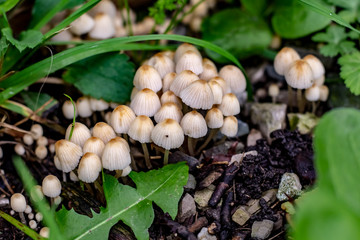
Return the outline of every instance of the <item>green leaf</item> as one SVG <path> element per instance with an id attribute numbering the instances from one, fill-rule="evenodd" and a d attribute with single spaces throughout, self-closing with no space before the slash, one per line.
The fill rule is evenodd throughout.
<path id="1" fill-rule="evenodd" d="M 16 6 L 16 4 L 20 1 L 18 0 L 0 0 L 0 16 L 4 13 L 8 12 L 10 10 Z"/>
<path id="2" fill-rule="evenodd" d="M 36 63 L 0 82 L 0 88 L 6 89 L 0 92 L 0 103 L 2 103 L 16 94 L 42 77 L 68 66 L 71 64 L 91 56 L 107 52 L 112 52 L 122 50 L 149 50 L 164 49 L 164 46 L 141 44 L 125 44 L 134 42 L 152 40 L 159 40 L 164 39 L 191 43 L 211 50 L 223 56 L 228 59 L 241 69 L 245 76 L 247 81 L 248 98 L 252 99 L 252 91 L 250 82 L 243 67 L 233 55 L 227 51 L 209 42 L 187 36 L 163 34 L 157 34 L 155 35 L 134 36 L 123 38 L 117 38 L 98 41 L 81 45 L 61 52 L 53 56 Z"/>
<path id="3" fill-rule="evenodd" d="M 42 42 L 43 36 L 40 31 L 32 30 L 25 31 L 21 32 L 20 36 L 19 37 L 20 40 L 15 39 L 12 35 L 12 30 L 9 28 L 4 28 L 3 30 L 2 28 L 2 33 L 10 43 L 16 47 L 20 52 L 27 48 L 33 48 L 37 46 L 38 44 Z"/>
<path id="4" fill-rule="evenodd" d="M 45 93 L 32 92 L 28 91 L 23 91 L 20 93 L 25 103 L 31 110 L 35 111 L 44 104 L 51 99 L 53 100 L 42 110 L 37 113 L 40 117 L 41 116 L 43 112 L 49 109 L 58 103 L 58 101 L 54 99 L 49 95 Z"/>
<path id="5" fill-rule="evenodd" d="M 86 0 L 50 0 L 52 1 L 44 0 L 36 0 L 33 6 L 32 11 L 32 17 L 30 23 L 30 27 L 28 28 L 32 28 L 38 30 L 39 30 L 50 20 L 54 17 L 56 13 L 62 10 L 72 8 L 83 3 Z"/>
<path id="6" fill-rule="evenodd" d="M 313 11 L 324 16 L 329 19 L 335 22 L 352 30 L 358 33 L 360 33 L 360 31 L 353 27 L 346 21 L 338 15 L 333 12 L 329 7 L 325 6 L 317 1 L 311 0 L 296 0 L 304 6 Z"/>
<path id="7" fill-rule="evenodd" d="M 272 35 L 265 21 L 259 17 L 254 15 L 251 15 L 247 12 L 237 9 L 227 9 L 222 11 L 221 11 L 204 20 L 202 28 L 203 39 L 219 46 L 234 54 L 235 57 L 241 58 L 250 56 L 261 52 L 271 43 Z M 227 60 L 217 54 L 207 50 L 206 53 L 219 62 L 227 62 Z"/>
<path id="8" fill-rule="evenodd" d="M 315 240 L 324 239 L 328 240 L 349 239 L 360 239 L 360 235 L 359 226 L 360 218 L 354 214 L 351 208 L 331 193 L 322 189 L 317 189 L 307 193 L 298 201 L 298 204 L 294 220 L 294 228 L 291 235 L 296 240 Z"/>
<path id="9" fill-rule="evenodd" d="M 340 7 L 352 10 L 357 10 L 358 7 L 360 3 L 360 1 L 356 0 L 326 0 L 330 3 Z"/>
<path id="10" fill-rule="evenodd" d="M 306 36 L 312 33 L 322 29 L 326 27 L 331 21 L 327 18 L 322 16 L 303 6 L 296 1 L 298 0 L 277 0 L 274 14 L 272 18 L 272 25 L 276 33 L 282 37 L 292 39 Z"/>
<path id="11" fill-rule="evenodd" d="M 5 36 L 2 36 L 0 39 L 0 59 L 4 56 L 8 47 L 8 44 L 6 40 Z"/>
<path id="12" fill-rule="evenodd" d="M 104 173 L 103 178 L 104 185 L 103 185 L 107 206 L 101 209 L 99 214 L 92 212 L 93 216 L 91 219 L 89 217 L 75 213 L 73 209 L 69 211 L 63 207 L 56 215 L 62 232 L 62 236 L 68 239 L 103 239 L 107 238 L 111 227 L 121 219 L 127 225 L 131 227 L 137 238 L 141 240 L 149 239 L 148 229 L 154 218 L 154 214 L 152 206 L 153 201 L 166 212 L 170 213 L 172 217 L 176 216 L 178 203 L 183 191 L 183 186 L 186 185 L 188 174 L 188 168 L 185 162 L 181 162 L 177 164 L 170 164 L 158 170 L 153 170 L 146 173 L 140 173 L 132 172 L 130 175 L 137 187 L 136 189 L 126 185 L 119 184 L 117 179 Z"/>
<path id="13" fill-rule="evenodd" d="M 157 0 L 155 4 L 151 7 L 149 9 L 149 16 L 153 17 L 155 19 L 156 23 L 161 24 L 165 21 L 166 15 L 166 11 L 171 11 L 176 9 L 181 5 L 185 4 L 188 1 L 186 0 Z"/>
<path id="14" fill-rule="evenodd" d="M 245 7 L 245 9 L 251 13 L 251 14 L 261 16 L 265 10 L 268 4 L 266 0 L 241 0 L 241 4 Z"/>
<path id="15" fill-rule="evenodd" d="M 64 80 L 75 85 L 84 95 L 89 95 L 95 98 L 99 99 L 101 98 L 109 102 L 111 101 L 120 103 L 124 103 L 130 99 L 130 95 L 133 87 L 133 77 L 135 72 L 133 63 L 128 62 L 129 58 L 124 54 L 112 53 L 108 53 L 91 57 L 71 65 L 66 69 L 68 69 L 63 76 Z"/>
<path id="16" fill-rule="evenodd" d="M 340 208 L 346 205 L 360 217 L 360 188 L 357 187 L 360 180 L 360 148 L 357 146 L 360 141 L 360 111 L 352 109 L 343 109 L 337 109 L 330 112 L 323 116 L 315 130 L 315 145 L 316 161 L 315 161 L 318 177 L 318 186 L 324 190 L 327 190 L 339 199 L 345 203 L 337 207 Z"/>
<path id="17" fill-rule="evenodd" d="M 358 95 L 360 94 L 360 52 L 354 52 L 356 53 L 344 55 L 340 58 L 339 58 L 338 62 L 340 65 L 340 74 L 341 78 L 345 80 L 345 84 L 350 90 L 353 94 Z"/>

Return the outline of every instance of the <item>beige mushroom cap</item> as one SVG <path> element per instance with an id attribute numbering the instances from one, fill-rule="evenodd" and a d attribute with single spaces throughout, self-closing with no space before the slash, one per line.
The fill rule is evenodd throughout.
<path id="1" fill-rule="evenodd" d="M 24 212 L 26 208 L 26 200 L 24 196 L 20 193 L 16 193 L 11 196 L 10 203 L 12 209 L 17 212 Z"/>
<path id="2" fill-rule="evenodd" d="M 201 114 L 194 110 L 185 114 L 180 123 L 181 127 L 183 128 L 184 134 L 190 137 L 195 138 L 199 138 L 205 136 L 207 133 L 207 126 L 206 122 L 204 118 Z"/>
<path id="3" fill-rule="evenodd" d="M 104 122 L 97 122 L 93 128 L 92 132 L 92 136 L 100 138 L 105 144 L 111 139 L 115 138 L 116 136 L 116 134 L 113 128 L 108 124 Z"/>
<path id="4" fill-rule="evenodd" d="M 302 60 L 296 60 L 296 61 L 292 63 L 286 71 L 285 74 L 285 78 L 288 84 L 289 85 L 294 88 L 299 89 L 304 89 L 308 88 L 312 86 L 314 81 L 313 74 L 312 70 L 310 66 L 306 61 Z"/>
<path id="5" fill-rule="evenodd" d="M 233 65 L 227 65 L 223 67 L 222 67 L 219 72 L 219 76 L 225 80 L 227 84 L 230 88 L 232 93 L 239 94 L 245 91 L 246 87 L 246 80 L 244 75 L 241 70 L 237 67 Z"/>
<path id="6" fill-rule="evenodd" d="M 100 157 L 101 157 L 105 146 L 104 142 L 99 138 L 97 137 L 90 137 L 85 143 L 83 147 L 83 152 L 85 153 L 89 152 L 94 153 Z"/>
<path id="7" fill-rule="evenodd" d="M 121 170 L 127 167 L 131 163 L 130 150 L 128 143 L 122 138 L 120 137 L 116 137 L 112 139 L 106 144 L 101 158 L 102 162 L 103 168 L 110 170 Z"/>
<path id="8" fill-rule="evenodd" d="M 137 70 L 134 77 L 133 83 L 136 88 L 140 90 L 147 88 L 152 90 L 155 92 L 157 92 L 162 89 L 162 78 L 157 70 L 153 67 L 149 65 L 141 65 Z"/>
<path id="9" fill-rule="evenodd" d="M 219 108 L 213 107 L 207 113 L 205 117 L 205 121 L 206 121 L 208 127 L 212 129 L 216 129 L 222 127 L 224 120 L 223 114 Z"/>
<path id="10" fill-rule="evenodd" d="M 214 102 L 214 96 L 210 86 L 209 85 L 206 81 L 202 80 L 197 80 L 184 89 L 180 92 L 180 97 L 184 103 L 192 108 L 199 109 L 209 109 L 213 106 Z"/>
<path id="11" fill-rule="evenodd" d="M 300 58 L 299 54 L 293 49 L 288 47 L 285 47 L 281 49 L 275 57 L 274 62 L 274 66 L 276 73 L 277 73 L 282 76 L 286 74 L 285 73 L 291 64 L 297 60 L 301 59 Z"/>
<path id="12" fill-rule="evenodd" d="M 321 61 L 316 57 L 314 55 L 308 54 L 310 55 L 306 55 L 303 59 L 305 61 L 309 64 L 312 70 L 313 74 L 313 78 L 316 79 L 320 78 L 321 77 L 325 74 L 325 68 Z"/>
<path id="13" fill-rule="evenodd" d="M 101 160 L 100 160 L 99 156 L 94 153 L 87 152 L 84 155 L 81 159 L 79 164 L 78 171 L 78 178 L 82 181 L 87 183 L 91 183 L 95 181 L 97 179 L 102 168 Z"/>
<path id="14" fill-rule="evenodd" d="M 228 93 L 223 96 L 222 102 L 219 107 L 224 116 L 230 116 L 235 115 L 240 113 L 240 104 L 236 95 L 232 93 Z"/>
<path id="15" fill-rule="evenodd" d="M 113 128 L 115 132 L 119 134 L 123 133 L 127 133 L 130 126 L 130 125 L 136 117 L 136 115 L 135 114 L 131 108 L 125 105 L 119 105 L 112 111 L 110 119 L 110 124 Z"/>
<path id="16" fill-rule="evenodd" d="M 237 117 L 231 116 L 227 116 L 229 117 L 225 117 L 223 125 L 220 129 L 220 132 L 226 136 L 229 137 L 235 137 L 238 131 L 238 122 L 236 118 Z"/>
<path id="17" fill-rule="evenodd" d="M 151 138 L 152 140 L 155 144 L 168 150 L 175 148 L 177 148 L 181 146 L 184 140 L 184 133 L 179 123 L 172 119 L 167 119 L 162 122 L 157 124 L 154 128 L 151 134 Z"/>
<path id="18" fill-rule="evenodd" d="M 166 102 L 168 103 L 164 103 L 157 113 L 154 116 L 155 121 L 158 123 L 159 123 L 165 120 L 166 119 L 173 119 L 180 123 L 181 120 L 183 116 L 183 114 L 181 110 L 176 103 L 170 102 Z"/>
<path id="19" fill-rule="evenodd" d="M 42 190 L 45 196 L 49 197 L 54 198 L 60 195 L 61 191 L 61 184 L 59 180 L 56 176 L 52 175 L 49 175 L 45 177 L 42 182 Z"/>
<path id="20" fill-rule="evenodd" d="M 82 147 L 88 138 L 92 137 L 91 136 L 90 130 L 83 124 L 79 122 L 75 122 L 75 123 L 70 141 Z M 71 130 L 72 128 L 72 124 L 70 124 L 67 129 L 65 135 L 65 139 L 69 139 Z"/>
<path id="21" fill-rule="evenodd" d="M 203 72 L 202 59 L 197 53 L 191 50 L 188 50 L 182 55 L 176 63 L 175 70 L 176 68 L 176 73 L 178 74 L 185 70 L 189 70 L 196 74 L 197 75 L 201 74 Z"/>
<path id="22" fill-rule="evenodd" d="M 320 97 L 320 88 L 316 85 L 315 84 L 309 88 L 305 90 L 305 97 L 308 101 L 315 102 L 313 101 L 318 101 Z"/>
<path id="23" fill-rule="evenodd" d="M 148 64 L 149 65 L 153 67 L 157 70 L 161 77 L 162 78 L 164 78 L 167 74 L 175 71 L 175 65 L 172 59 L 162 53 L 158 53 L 149 59 Z"/>
<path id="24" fill-rule="evenodd" d="M 180 96 L 180 92 L 192 83 L 197 80 L 199 80 L 199 78 L 196 74 L 189 70 L 186 70 L 182 72 L 178 74 L 177 74 L 172 83 L 170 86 L 170 90 L 177 96 Z"/>
<path id="25" fill-rule="evenodd" d="M 134 112 L 137 116 L 142 115 L 144 115 L 150 117 L 154 116 L 155 113 L 160 109 L 161 105 L 160 100 L 157 94 L 153 91 L 151 89 L 145 88 L 138 92 L 135 96 L 130 105 Z"/>
<path id="26" fill-rule="evenodd" d="M 77 166 L 79 162 L 81 156 L 83 155 L 82 148 L 78 145 L 67 140 L 63 139 L 62 140 L 58 140 L 55 144 L 55 149 L 56 155 L 58 158 L 61 164 L 61 168 L 63 172 L 69 172 L 75 169 Z"/>
<path id="27" fill-rule="evenodd" d="M 151 142 L 151 133 L 154 127 L 154 125 L 152 121 L 149 117 L 144 115 L 139 115 L 141 116 L 136 117 L 134 121 L 131 124 L 129 129 L 128 134 L 131 138 L 142 143 L 147 143 Z"/>

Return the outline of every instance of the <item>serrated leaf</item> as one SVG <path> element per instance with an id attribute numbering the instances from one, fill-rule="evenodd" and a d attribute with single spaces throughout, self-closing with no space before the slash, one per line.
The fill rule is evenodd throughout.
<path id="1" fill-rule="evenodd" d="M 202 28 L 203 39 L 213 43 L 227 50 L 237 57 L 242 58 L 253 55 L 262 51 L 271 43 L 272 35 L 265 21 L 259 17 L 238 9 L 227 9 L 222 11 L 221 11 L 204 20 Z M 225 62 L 225 59 L 216 54 L 211 51 L 206 50 L 207 53 L 218 62 Z"/>
<path id="2" fill-rule="evenodd" d="M 315 34 L 312 38 L 313 41 L 320 42 L 325 42 L 337 44 L 343 40 L 345 40 L 347 37 L 347 33 L 346 35 L 344 27 L 334 25 L 329 27 L 328 27 L 325 33 L 321 33 Z"/>
<path id="3" fill-rule="evenodd" d="M 343 80 L 344 78 L 346 86 L 350 89 L 350 90 L 353 94 L 358 95 L 360 94 L 360 52 L 355 52 L 355 53 L 342 56 L 338 61 L 341 67 L 340 75 Z"/>
<path id="4" fill-rule="evenodd" d="M 137 238 L 141 240 L 149 239 L 148 229 L 154 218 L 154 214 L 152 206 L 152 200 L 166 212 L 168 211 L 173 217 L 176 216 L 178 203 L 183 191 L 183 186 L 186 184 L 188 175 L 188 168 L 184 161 L 179 163 L 168 165 L 158 170 L 153 170 L 146 173 L 140 173 L 132 172 L 130 176 L 136 184 L 137 190 L 131 187 L 126 185 L 119 184 L 116 178 L 106 174 L 103 175 L 103 187 L 107 204 L 106 208 L 101 208 L 99 214 L 92 212 L 93 216 L 92 218 L 75 213 L 73 209 L 69 211 L 64 208 L 57 212 L 56 216 L 62 232 L 62 236 L 66 239 L 103 239 L 107 238 L 111 227 L 121 219 L 127 225 L 131 227 Z"/>
<path id="5" fill-rule="evenodd" d="M 20 93 L 25 103 L 31 110 L 35 111 L 44 104 L 51 99 L 51 96 L 45 93 L 40 93 L 27 91 L 23 91 Z M 37 113 L 37 114 L 41 116 L 41 114 L 45 111 L 49 109 L 53 106 L 58 103 L 58 101 L 54 99 L 49 103 L 49 104 L 45 106 L 45 108 Z"/>
<path id="6" fill-rule="evenodd" d="M 112 101 L 120 103 L 124 103 L 129 100 L 133 85 L 132 83 L 134 74 L 134 65 L 128 61 L 130 59 L 124 54 L 110 53 L 94 56 L 73 64 L 69 66 L 67 71 L 63 75 L 63 79 L 68 82 L 73 84 L 77 88 L 85 95 L 89 95 L 95 98 L 99 99 L 101 98 L 108 102 Z"/>
<path id="7" fill-rule="evenodd" d="M 327 18 L 316 13 L 300 4 L 295 0 L 276 0 L 276 6 L 274 14 L 272 18 L 272 25 L 276 33 L 282 37 L 291 39 L 306 36 L 312 33 L 322 29 L 326 27 L 331 21 Z"/>
<path id="8" fill-rule="evenodd" d="M 21 52 L 25 49 L 28 48 L 33 48 L 35 47 L 42 42 L 43 36 L 41 32 L 40 31 L 32 30 L 25 31 L 21 32 L 20 37 L 19 35 L 19 40 L 15 39 L 12 35 L 12 30 L 9 28 L 5 28 L 1 30 L 4 37 Z"/>

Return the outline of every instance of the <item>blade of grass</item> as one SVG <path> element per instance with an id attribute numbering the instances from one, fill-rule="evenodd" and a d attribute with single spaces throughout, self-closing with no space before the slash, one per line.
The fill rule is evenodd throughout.
<path id="1" fill-rule="evenodd" d="M 62 238 L 59 229 L 55 220 L 54 214 L 53 210 L 50 210 L 50 207 L 45 199 L 44 197 L 42 200 L 38 201 L 34 201 L 32 202 L 36 209 L 42 213 L 43 217 L 43 221 L 50 229 L 50 239 L 59 240 L 63 239 Z M 14 154 L 13 158 L 13 162 L 16 169 L 22 181 L 26 191 L 30 196 L 31 189 L 36 185 L 36 183 L 34 179 L 23 161 L 20 156 Z"/>
<path id="2" fill-rule="evenodd" d="M 35 240 L 45 240 L 46 238 L 41 237 L 38 233 L 31 229 L 27 226 L 16 220 L 16 219 L 2 211 L 0 211 L 0 216 L 17 228 L 30 237 Z"/>
<path id="3" fill-rule="evenodd" d="M 68 4 L 69 0 L 61 0 L 59 3 L 42 17 L 39 22 L 37 22 L 35 26 L 31 29 L 38 30 L 39 30 L 53 18 L 59 11 L 63 10 L 66 5 Z"/>
<path id="4" fill-rule="evenodd" d="M 164 39 L 192 43 L 192 44 L 207 48 L 223 56 L 231 61 L 243 71 L 247 81 L 248 98 L 252 100 L 252 91 L 250 82 L 246 74 L 244 69 L 240 63 L 232 54 L 216 45 L 203 40 L 185 36 L 175 35 L 155 34 L 153 35 L 135 36 L 120 38 L 115 38 L 84 44 L 64 51 L 57 54 L 52 57 L 43 60 L 13 75 L 0 83 L 0 88 L 5 88 L 5 90 L 0 93 L 0 104 L 13 96 L 42 77 L 46 76 L 49 73 L 51 73 L 63 68 L 73 63 L 94 55 L 102 53 L 123 50 L 150 50 L 151 46 L 147 45 L 143 45 L 140 49 L 131 49 L 133 46 L 123 43 L 128 43 L 151 40 L 159 40 Z M 159 47 L 157 46 L 153 46 L 153 50 Z"/>
<path id="5" fill-rule="evenodd" d="M 333 21 L 356 32 L 360 34 L 360 31 L 353 27 L 342 18 L 334 12 L 324 6 L 320 3 L 316 1 L 310 0 L 298 0 L 302 5 L 306 6 L 310 9 L 322 15 L 327 17 Z"/>
<path id="6" fill-rule="evenodd" d="M 73 120 L 71 130 L 69 135 L 69 139 L 68 140 L 70 141 L 72 136 L 75 125 L 76 111 L 76 109 L 75 104 L 73 100 L 69 95 L 65 94 L 64 95 L 68 98 L 69 98 L 73 106 L 74 112 Z"/>

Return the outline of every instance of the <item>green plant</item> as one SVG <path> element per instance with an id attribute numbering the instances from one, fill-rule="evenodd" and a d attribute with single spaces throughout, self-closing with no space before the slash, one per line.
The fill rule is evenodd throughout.
<path id="1" fill-rule="evenodd" d="M 359 157 L 360 151 L 356 145 L 360 140 L 360 111 L 352 109 L 336 109 L 323 116 L 316 128 L 315 133 L 315 163 L 317 171 L 317 183 L 315 189 L 307 193 L 299 200 L 294 223 L 293 235 L 295 239 L 307 240 L 324 239 L 360 239 L 360 234 L 359 226 L 360 218 L 360 208 L 358 203 L 360 199 L 360 189 L 356 187 L 359 181 L 360 161 Z"/>

